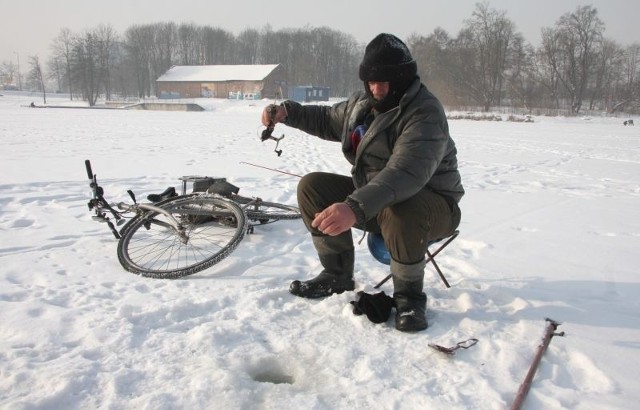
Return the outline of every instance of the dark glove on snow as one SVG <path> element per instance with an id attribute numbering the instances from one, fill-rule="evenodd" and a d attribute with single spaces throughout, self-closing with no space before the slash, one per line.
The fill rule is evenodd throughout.
<path id="1" fill-rule="evenodd" d="M 370 321 L 374 323 L 382 323 L 387 321 L 391 313 L 391 310 L 395 305 L 394 299 L 382 292 L 375 294 L 368 294 L 362 291 L 357 292 L 358 300 L 349 302 L 354 305 L 353 310 L 354 315 L 360 315 L 365 314 Z"/>

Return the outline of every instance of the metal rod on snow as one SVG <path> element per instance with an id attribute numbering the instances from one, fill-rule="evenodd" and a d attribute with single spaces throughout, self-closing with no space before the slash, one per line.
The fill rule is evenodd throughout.
<path id="1" fill-rule="evenodd" d="M 288 175 L 295 176 L 299 178 L 302 178 L 302 176 L 273 168 L 271 168 L 255 164 L 247 162 L 242 161 L 240 163 L 242 164 L 246 164 L 252 166 L 265 169 L 276 172 Z"/>
<path id="2" fill-rule="evenodd" d="M 538 366 L 553 336 L 564 336 L 564 332 L 556 333 L 555 332 L 560 323 L 548 318 L 545 320 L 548 322 L 542 342 L 538 347 L 537 353 L 522 384 L 520 386 L 515 399 L 510 409 L 513 410 L 519 410 L 521 407 L 529 391 Z"/>

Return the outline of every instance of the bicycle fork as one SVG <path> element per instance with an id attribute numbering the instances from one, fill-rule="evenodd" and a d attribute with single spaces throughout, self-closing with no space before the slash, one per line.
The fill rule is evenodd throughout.
<path id="1" fill-rule="evenodd" d="M 179 221 L 175 219 L 173 215 L 163 209 L 150 204 L 144 204 L 142 203 L 134 205 L 130 205 L 123 202 L 117 204 L 118 208 L 125 211 L 135 211 L 138 209 L 149 212 L 155 212 L 164 215 L 167 219 L 168 222 L 156 221 L 154 223 L 167 226 L 173 229 L 177 234 L 181 242 L 186 245 L 189 240 L 189 238 L 184 227 Z"/>

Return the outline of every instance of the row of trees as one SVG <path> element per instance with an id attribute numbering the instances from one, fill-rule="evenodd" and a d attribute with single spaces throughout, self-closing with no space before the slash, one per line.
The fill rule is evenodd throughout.
<path id="1" fill-rule="evenodd" d="M 431 88 L 450 105 L 477 105 L 487 110 L 491 107 L 504 105 L 524 108 L 528 110 L 538 107 L 564 109 L 576 115 L 583 110 L 604 110 L 611 112 L 624 110 L 637 113 L 640 105 L 640 43 L 624 47 L 604 37 L 605 25 L 591 6 L 578 7 L 574 12 L 564 14 L 553 27 L 541 29 L 542 44 L 536 48 L 527 43 L 504 12 L 492 9 L 486 4 L 478 4 L 471 18 L 466 21 L 457 38 L 452 38 L 440 28 L 428 37 L 413 35 L 408 42 Z"/>
<path id="2" fill-rule="evenodd" d="M 93 105 L 100 95 L 107 99 L 134 96 L 142 98 L 155 95 L 155 80 L 174 65 L 257 64 L 282 64 L 289 84 L 305 84 L 328 85 L 336 96 L 346 96 L 360 85 L 356 74 L 362 53 L 361 47 L 352 36 L 326 28 L 291 29 L 275 32 L 268 26 L 261 30 L 248 29 L 235 36 L 223 30 L 194 24 L 157 23 L 131 26 L 122 35 L 118 35 L 112 27 L 103 25 L 79 35 L 73 33 L 68 29 L 62 29 L 51 45 L 52 55 L 47 64 L 48 78 L 56 90 L 80 97 Z M 3 70 L 5 79 L 16 79 L 17 71 L 11 63 L 4 63 Z M 32 69 L 28 76 L 27 87 L 41 90 L 45 84 L 32 75 Z"/>
<path id="3" fill-rule="evenodd" d="M 356 87 L 353 74 L 357 69 L 361 54 L 360 47 L 352 36 L 326 28 L 314 28 L 274 31 L 267 25 L 262 31 L 251 29 L 243 31 L 236 37 L 224 30 L 188 24 L 161 23 L 150 25 L 131 27 L 124 33 L 120 59 L 129 76 L 121 75 L 120 79 L 130 78 L 134 73 L 135 84 L 118 83 L 120 90 L 133 86 L 141 96 L 154 94 L 155 79 L 173 65 L 258 64 L 282 64 L 289 84 L 306 84 L 329 85 L 336 96 L 345 96 Z"/>
<path id="4" fill-rule="evenodd" d="M 640 44 L 622 46 L 604 37 L 605 26 L 593 6 L 583 6 L 561 16 L 553 27 L 543 28 L 541 45 L 535 48 L 523 38 L 505 12 L 491 8 L 488 3 L 479 3 L 455 38 L 439 27 L 429 35 L 414 34 L 406 41 L 418 65 L 421 77 L 448 107 L 482 107 L 485 111 L 502 105 L 531 110 L 535 108 L 561 109 L 576 114 L 586 109 L 637 112 L 640 108 Z M 43 91 L 47 79 L 59 90 L 84 99 L 93 105 L 100 95 L 108 99 L 134 96 L 143 98 L 155 95 L 155 80 L 173 65 L 242 64 L 282 64 L 289 84 L 311 84 L 331 87 L 333 96 L 342 97 L 363 86 L 356 76 L 364 48 L 350 35 L 327 28 L 305 28 L 274 31 L 268 26 L 260 30 L 248 29 L 236 36 L 221 29 L 191 24 L 159 23 L 131 26 L 121 35 L 109 26 L 102 25 L 79 35 L 63 28 L 51 44 L 52 54 L 46 65 L 48 76 L 44 76 L 37 57 L 30 57 L 26 84 Z M 15 77 L 16 71 L 10 62 L 1 66 L 0 75 Z"/>

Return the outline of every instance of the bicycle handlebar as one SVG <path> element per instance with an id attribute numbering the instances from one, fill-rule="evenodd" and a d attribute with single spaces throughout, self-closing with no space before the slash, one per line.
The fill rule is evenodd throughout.
<path id="1" fill-rule="evenodd" d="M 94 175 L 92 171 L 90 160 L 85 160 L 85 164 L 87 172 L 88 178 L 93 181 Z"/>
<path id="2" fill-rule="evenodd" d="M 110 221 L 109 219 L 105 214 L 104 210 L 108 211 L 114 218 L 119 225 L 122 220 L 122 216 L 104 199 L 103 195 L 104 191 L 98 184 L 96 175 L 93 173 L 90 161 L 85 159 L 85 166 L 88 178 L 91 181 L 90 186 L 92 190 L 92 197 L 88 204 L 90 210 L 94 210 L 95 214 L 98 219 L 107 223 L 116 238 L 119 240 L 120 236 L 114 225 Z"/>

